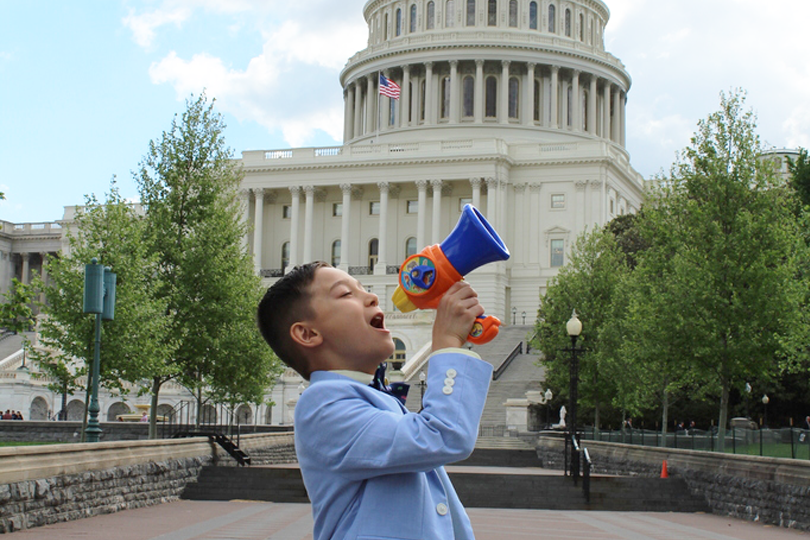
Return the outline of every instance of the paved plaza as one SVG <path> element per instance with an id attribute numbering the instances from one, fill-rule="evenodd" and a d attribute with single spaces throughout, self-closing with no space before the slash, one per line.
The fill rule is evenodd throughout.
<path id="1" fill-rule="evenodd" d="M 273 503 L 250 501 L 214 502 L 184 500 L 166 504 L 100 516 L 12 533 L 14 538 L 20 540 L 51 540 L 58 539 L 109 540 L 312 540 L 312 521 L 309 504 Z M 810 539 L 810 534 L 729 518 L 705 514 L 531 510 L 472 508 L 468 510 L 478 540 L 787 540 Z"/>

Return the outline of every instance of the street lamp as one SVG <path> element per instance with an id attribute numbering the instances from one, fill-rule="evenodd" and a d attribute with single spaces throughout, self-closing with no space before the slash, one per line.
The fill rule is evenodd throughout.
<path id="1" fill-rule="evenodd" d="M 571 467 L 575 482 L 579 475 L 579 464 L 578 453 L 573 451 L 573 446 L 575 442 L 577 433 L 577 405 L 578 397 L 577 393 L 578 381 L 578 364 L 576 342 L 582 331 L 582 325 L 574 308 L 571 318 L 566 324 L 566 329 L 568 334 L 571 339 L 571 351 L 569 402 L 569 407 L 570 423 L 569 434 L 572 446 L 572 458 Z"/>
<path id="2" fill-rule="evenodd" d="M 547 429 L 549 425 L 550 411 L 550 406 L 553 395 L 552 391 L 549 389 L 547 389 L 544 394 L 545 402 L 547 406 L 546 423 Z"/>
<path id="3" fill-rule="evenodd" d="M 526 311 L 523 311 L 522 313 L 523 325 L 525 326 L 526 315 Z"/>
<path id="4" fill-rule="evenodd" d="M 515 320 L 517 311 L 517 308 L 513 306 L 512 309 L 513 320 L 512 324 L 514 325 L 515 324 Z"/>
<path id="5" fill-rule="evenodd" d="M 765 394 L 764 393 L 761 399 L 763 405 L 764 411 L 764 427 L 766 428 L 768 427 L 767 416 L 767 406 L 769 402 L 769 397 Z"/>

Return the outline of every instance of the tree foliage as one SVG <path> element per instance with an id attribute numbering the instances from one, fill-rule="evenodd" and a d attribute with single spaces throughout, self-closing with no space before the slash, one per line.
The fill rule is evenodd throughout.
<path id="1" fill-rule="evenodd" d="M 16 278 L 13 278 L 10 288 L 3 295 L 3 301 L 0 305 L 0 326 L 15 334 L 19 334 L 24 332 L 29 331 L 33 328 L 35 318 L 33 308 L 33 304 L 36 292 L 32 285 L 23 283 Z"/>
<path id="2" fill-rule="evenodd" d="M 224 122 L 203 93 L 195 100 L 189 100 L 185 111 L 157 141 L 152 141 L 136 176 L 146 217 L 146 240 L 150 252 L 157 255 L 158 297 L 165 301 L 166 308 L 162 316 L 167 328 L 161 339 L 168 352 L 166 360 L 171 369 L 164 375 L 153 378 L 153 404 L 162 383 L 174 377 L 195 394 L 236 402 L 258 402 L 277 372 L 278 362 L 261 340 L 254 321 L 254 312 L 261 294 L 260 279 L 254 275 L 251 258 L 240 246 L 244 233 L 237 194 L 242 175 L 232 160 L 223 138 Z"/>

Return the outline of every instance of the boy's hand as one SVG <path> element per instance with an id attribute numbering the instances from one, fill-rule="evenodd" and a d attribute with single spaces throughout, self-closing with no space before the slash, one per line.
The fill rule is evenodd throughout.
<path id="1" fill-rule="evenodd" d="M 468 283 L 461 281 L 452 285 L 443 296 L 439 303 L 433 329 L 432 351 L 436 351 L 440 349 L 451 347 L 462 347 L 465 343 L 477 316 L 484 314 L 484 309 L 479 302 L 477 293 Z"/>

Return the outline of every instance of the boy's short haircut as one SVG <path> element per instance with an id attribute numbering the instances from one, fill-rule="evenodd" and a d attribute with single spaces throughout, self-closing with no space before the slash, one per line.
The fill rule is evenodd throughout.
<path id="1" fill-rule="evenodd" d="M 280 359 L 287 365 L 295 370 L 307 380 L 311 377 L 307 359 L 303 356 L 290 336 L 290 329 L 294 323 L 313 317 L 310 302 L 310 287 L 319 268 L 332 267 L 328 263 L 317 261 L 295 267 L 269 288 L 259 304 L 257 312 L 257 323 L 262 336 Z"/>

